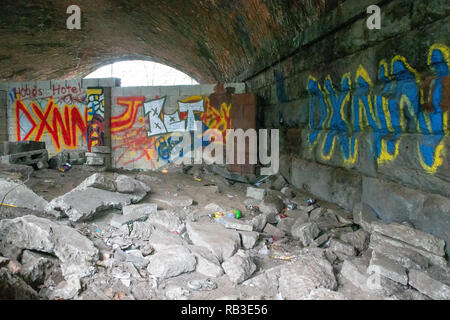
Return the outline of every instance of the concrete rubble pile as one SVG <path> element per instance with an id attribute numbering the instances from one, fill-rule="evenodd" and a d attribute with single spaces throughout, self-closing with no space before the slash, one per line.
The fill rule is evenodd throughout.
<path id="1" fill-rule="evenodd" d="M 199 206 L 194 198 L 177 192 L 175 196 L 152 196 L 153 190 L 164 178 L 144 174 L 126 175 L 111 173 L 95 173 L 70 192 L 47 203 L 41 203 L 34 208 L 49 213 L 49 219 L 29 215 L 13 219 L 0 219 L 0 296 L 8 294 L 10 298 L 41 299 L 110 299 L 118 300 L 137 299 L 268 299 L 341 300 L 364 299 L 411 300 L 450 300 L 450 272 L 445 255 L 445 242 L 406 223 L 384 223 L 364 205 L 357 205 L 352 213 L 335 206 L 315 201 L 292 187 L 280 176 L 272 177 L 260 186 L 234 186 L 234 196 L 206 184 L 200 187 L 214 202 Z M 207 179 L 208 173 L 196 173 L 194 183 Z M 104 221 L 100 230 L 99 221 Z"/>

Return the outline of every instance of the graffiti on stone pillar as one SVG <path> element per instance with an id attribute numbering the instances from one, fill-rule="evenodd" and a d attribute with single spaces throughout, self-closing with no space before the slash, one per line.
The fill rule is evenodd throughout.
<path id="1" fill-rule="evenodd" d="M 104 120 L 105 114 L 104 95 L 103 88 L 88 88 L 87 91 L 87 134 L 88 148 L 90 152 L 92 146 L 103 146 L 105 141 L 104 140 Z"/>

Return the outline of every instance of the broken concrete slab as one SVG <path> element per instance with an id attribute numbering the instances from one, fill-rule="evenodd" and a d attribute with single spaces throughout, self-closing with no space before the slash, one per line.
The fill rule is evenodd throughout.
<path id="1" fill-rule="evenodd" d="M 147 220 L 147 223 L 160 225 L 161 226 L 165 228 L 169 231 L 172 232 L 177 231 L 179 232 L 182 228 L 183 230 L 183 223 L 182 221 L 174 212 L 170 211 L 162 210 L 164 211 L 157 211 L 154 213 L 150 214 Z"/>
<path id="2" fill-rule="evenodd" d="M 317 208 L 316 208 L 309 213 L 309 220 L 313 222 L 316 221 L 324 215 L 327 211 L 325 208 L 319 207 Z"/>
<path id="3" fill-rule="evenodd" d="M 445 249 L 445 243 L 444 241 L 433 236 L 420 230 L 415 229 L 401 224 L 395 223 L 388 224 L 380 222 L 373 222 L 371 223 L 373 231 L 377 232 L 383 235 L 406 243 L 439 256 L 444 256 L 445 254 L 444 247 Z"/>
<path id="4" fill-rule="evenodd" d="M 450 300 L 450 286 L 447 285 L 439 281 L 434 279 L 426 273 L 422 271 L 414 270 L 410 270 L 409 275 L 409 285 L 413 287 L 422 293 L 426 295 L 435 300 Z"/>
<path id="5" fill-rule="evenodd" d="M 215 220 L 219 223 L 228 229 L 233 229 L 239 231 L 249 231 L 249 232 L 253 231 L 253 225 L 251 222 L 247 222 L 242 220 L 231 218 L 226 217 L 222 217 L 222 218 Z"/>
<path id="6" fill-rule="evenodd" d="M 274 217 L 282 211 L 285 206 L 282 200 L 278 197 L 272 194 L 268 194 L 264 199 L 259 205 L 259 210 L 264 214 L 269 215 L 269 223 L 270 221 L 270 217 Z"/>
<path id="7" fill-rule="evenodd" d="M 391 245 L 388 243 L 376 242 L 371 244 L 372 251 L 381 253 L 390 259 L 398 263 L 407 269 L 411 269 L 424 270 L 428 268 L 430 264 L 429 260 L 416 251 L 405 248 L 398 247 Z"/>
<path id="8" fill-rule="evenodd" d="M 430 264 L 446 267 L 447 266 L 447 262 L 445 258 L 434 254 L 416 247 L 408 244 L 404 242 L 393 239 L 394 238 L 387 237 L 377 232 L 373 232 L 370 239 L 369 248 L 373 249 L 379 246 L 389 245 L 403 249 L 407 249 L 418 253 L 424 257 L 428 260 Z"/>
<path id="9" fill-rule="evenodd" d="M 111 174 L 99 173 L 97 173 L 92 175 L 83 181 L 76 189 L 77 190 L 84 190 L 90 187 L 104 190 L 113 192 L 117 191 L 114 176 Z"/>
<path id="10" fill-rule="evenodd" d="M 222 268 L 229 278 L 234 284 L 239 284 L 250 278 L 252 274 L 256 271 L 257 267 L 248 253 L 240 249 L 235 255 L 226 260 L 222 264 Z"/>
<path id="11" fill-rule="evenodd" d="M 0 201 L 3 201 L 3 205 L 15 206 L 20 208 L 24 208 L 42 212 L 46 210 L 48 203 L 45 199 L 41 197 L 36 194 L 21 182 L 16 182 L 0 179 Z"/>
<path id="12" fill-rule="evenodd" d="M 122 209 L 122 207 L 129 205 L 134 202 L 136 196 L 132 195 L 113 192 L 89 187 L 82 190 L 74 190 L 62 196 L 52 200 L 48 205 L 46 209 L 47 212 L 56 211 L 68 216 L 70 220 L 75 222 L 89 220 L 95 217 L 99 213 L 103 212 L 110 209 Z"/>
<path id="13" fill-rule="evenodd" d="M 118 214 L 113 215 L 113 216 L 110 221 L 110 225 L 118 229 L 125 225 L 131 224 L 137 221 L 146 221 L 151 213 L 147 213 L 147 211 L 141 211 L 137 210 L 125 215 L 116 215 Z"/>
<path id="14" fill-rule="evenodd" d="M 281 275 L 279 279 L 279 289 L 283 298 L 290 300 L 301 300 L 308 297 L 312 290 L 322 288 L 333 290 L 337 288 L 337 282 L 335 278 L 331 264 L 325 259 L 318 258 L 312 255 L 299 257 L 293 264 L 288 265 L 281 269 Z"/>
<path id="15" fill-rule="evenodd" d="M 51 221 L 47 219 L 40 218 L 33 216 L 26 216 L 14 219 L 6 219 L 0 221 L 0 230 L 3 242 L 12 244 L 23 249 L 34 250 L 55 255 L 63 263 L 61 267 L 65 278 L 75 274 L 80 277 L 85 277 L 93 274 L 96 270 L 94 265 L 98 258 L 98 251 L 90 240 L 79 233 L 74 229 Z"/>
<path id="16" fill-rule="evenodd" d="M 309 222 L 309 213 L 305 211 L 301 210 L 288 210 L 287 212 L 286 210 L 286 215 L 291 218 L 295 219 L 296 222 L 297 220 L 299 224 Z M 303 222 L 300 222 L 301 221 Z"/>
<path id="17" fill-rule="evenodd" d="M 287 234 L 291 234 L 291 230 L 296 220 L 293 218 L 288 217 L 280 220 L 281 221 L 277 224 L 277 228 L 281 230 Z"/>
<path id="18" fill-rule="evenodd" d="M 158 252 L 163 251 L 167 248 L 175 245 L 179 245 L 181 246 L 186 244 L 184 240 L 180 236 L 168 231 L 165 227 L 161 227 L 158 225 L 149 223 L 148 221 L 144 222 L 135 222 L 133 225 L 133 229 L 130 235 L 134 242 L 138 243 L 147 242 Z"/>
<path id="19" fill-rule="evenodd" d="M 329 243 L 329 249 L 339 256 L 344 254 L 344 257 L 351 257 L 356 256 L 356 251 L 354 247 L 340 240 L 336 239 L 331 239 Z"/>
<path id="20" fill-rule="evenodd" d="M 385 277 L 404 285 L 408 285 L 408 277 L 406 271 L 406 269 L 399 264 L 380 253 L 374 251 L 367 271 L 370 275 L 374 273 L 383 275 Z"/>
<path id="21" fill-rule="evenodd" d="M 142 200 L 142 199 L 145 195 L 151 191 L 151 188 L 142 182 L 125 175 L 118 175 L 115 180 L 115 182 L 116 188 L 119 193 L 124 193 L 138 195 L 143 195 L 141 196 L 143 197 L 135 202 Z"/>
<path id="22" fill-rule="evenodd" d="M 211 252 L 208 248 L 199 246 L 195 246 L 189 245 L 191 246 L 187 246 L 191 253 L 196 257 L 197 261 L 196 271 L 206 276 L 210 277 L 214 277 L 216 278 L 222 276 L 224 272 L 217 257 Z"/>
<path id="23" fill-rule="evenodd" d="M 278 239 L 284 238 L 286 236 L 285 232 L 273 225 L 269 223 L 267 223 L 263 231 L 264 233 L 269 235 Z"/>
<path id="24" fill-rule="evenodd" d="M 187 222 L 186 227 L 190 239 L 195 245 L 207 247 L 222 263 L 226 259 L 234 255 L 236 251 L 240 248 L 241 240 L 240 236 L 238 232 L 230 229 L 226 229 L 219 225 L 214 223 L 204 222 Z"/>
<path id="25" fill-rule="evenodd" d="M 266 194 L 266 190 L 265 189 L 250 187 L 248 187 L 247 190 L 246 196 L 249 198 L 251 198 L 262 201 L 264 198 Z"/>
<path id="26" fill-rule="evenodd" d="M 124 216 L 132 214 L 144 214 L 148 215 L 153 214 L 157 212 L 157 205 L 152 203 L 144 203 L 146 204 L 133 205 L 129 205 L 125 206 L 122 208 L 122 212 Z"/>
<path id="27" fill-rule="evenodd" d="M 175 246 L 167 248 L 162 252 L 159 252 L 149 257 L 150 262 L 147 269 L 150 274 L 159 278 L 165 279 L 168 278 L 175 277 L 181 274 L 194 271 L 196 267 L 197 261 L 195 257 L 187 248 L 180 246 Z"/>
<path id="28" fill-rule="evenodd" d="M 252 219 L 253 229 L 258 232 L 262 232 L 262 231 L 265 227 L 267 223 L 267 216 L 262 214 L 256 216 Z"/>
<path id="29" fill-rule="evenodd" d="M 320 231 L 316 223 L 303 223 L 297 224 L 297 221 L 292 228 L 291 230 L 292 236 L 299 239 L 300 243 L 304 246 L 309 246 L 320 233 Z"/>
<path id="30" fill-rule="evenodd" d="M 72 276 L 67 279 L 58 284 L 58 285 L 52 293 L 51 295 L 52 299 L 61 299 L 68 300 L 72 299 L 78 295 L 81 291 L 82 290 L 81 283 L 79 278 L 75 276 Z"/>
<path id="31" fill-rule="evenodd" d="M 258 240 L 259 238 L 259 234 L 258 232 L 238 231 L 241 237 L 242 243 L 243 248 L 248 250 L 253 248 Z"/>

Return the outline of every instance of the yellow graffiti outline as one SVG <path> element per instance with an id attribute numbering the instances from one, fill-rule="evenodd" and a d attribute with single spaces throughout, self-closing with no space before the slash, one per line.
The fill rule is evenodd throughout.
<path id="1" fill-rule="evenodd" d="M 424 161 L 420 151 L 420 142 L 417 142 L 417 147 L 419 158 L 420 163 L 421 165 L 427 172 L 431 174 L 435 174 L 440 166 L 442 166 L 443 162 L 443 157 L 445 156 L 444 145 L 445 140 L 443 139 L 440 144 L 436 147 L 435 156 L 434 162 L 432 166 L 428 166 Z"/>
<path id="2" fill-rule="evenodd" d="M 357 84 L 358 79 L 361 77 L 369 84 L 369 93 L 367 96 L 368 105 L 370 114 L 375 124 L 379 128 L 380 126 L 380 121 L 378 115 L 374 113 L 373 106 L 373 96 L 372 92 L 373 88 L 373 83 L 367 71 L 363 65 L 359 65 L 357 71 L 355 79 Z M 352 97 L 358 99 L 359 117 L 359 122 L 360 128 L 368 127 L 369 125 L 368 116 L 365 108 L 362 99 L 356 97 Z M 365 121 L 365 123 L 362 122 Z"/>
<path id="3" fill-rule="evenodd" d="M 359 145 L 358 138 L 355 138 L 355 144 L 354 151 L 355 149 L 353 156 L 352 154 L 351 141 L 352 137 L 350 137 L 349 139 L 348 137 L 349 143 L 348 142 L 349 148 L 349 159 L 345 159 L 345 156 L 344 159 L 344 165 L 348 167 L 349 166 L 353 165 L 356 161 L 358 157 L 358 151 Z"/>
<path id="4" fill-rule="evenodd" d="M 380 165 L 393 161 L 398 157 L 399 152 L 399 148 L 402 137 L 399 137 L 395 144 L 395 150 L 393 155 L 389 153 L 388 149 L 387 148 L 387 141 L 383 138 L 381 138 L 381 150 L 380 155 L 377 160 L 377 163 Z"/>

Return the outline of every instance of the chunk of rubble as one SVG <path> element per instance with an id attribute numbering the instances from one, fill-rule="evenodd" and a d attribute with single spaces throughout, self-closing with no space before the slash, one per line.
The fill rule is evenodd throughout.
<path id="1" fill-rule="evenodd" d="M 356 251 L 354 247 L 340 240 L 336 239 L 331 239 L 329 243 L 329 249 L 339 256 L 343 255 L 344 258 L 356 256 Z"/>
<path id="2" fill-rule="evenodd" d="M 148 193 L 151 191 L 151 188 L 142 182 L 125 175 L 119 175 L 115 180 L 115 182 L 116 188 L 119 193 L 124 193 L 137 195 L 142 197 L 139 201 Z"/>
<path id="3" fill-rule="evenodd" d="M 149 257 L 150 262 L 147 269 L 150 274 L 159 278 L 165 279 L 168 278 L 175 277 L 181 274 L 194 271 L 196 267 L 197 261 L 194 255 L 187 248 L 180 246 L 175 246 L 166 248 L 166 250 L 157 253 Z"/>
<path id="4" fill-rule="evenodd" d="M 309 222 L 309 213 L 305 211 L 301 210 L 287 210 L 286 213 L 288 217 L 295 219 L 295 221 L 299 223 L 300 224 Z"/>
<path id="5" fill-rule="evenodd" d="M 247 250 L 252 249 L 255 245 L 259 238 L 259 234 L 258 232 L 238 231 L 241 237 L 242 243 L 243 248 Z"/>
<path id="6" fill-rule="evenodd" d="M 306 298 L 306 300 L 350 300 L 343 294 L 338 292 L 323 288 L 319 288 L 317 289 L 313 289 L 310 293 Z"/>
<path id="7" fill-rule="evenodd" d="M 277 224 L 277 228 L 281 230 L 287 234 L 291 234 L 291 229 L 295 222 L 295 219 L 293 218 L 288 217 L 280 220 L 281 221 Z"/>
<path id="8" fill-rule="evenodd" d="M 33 216 L 25 216 L 11 220 L 7 219 L 0 221 L 0 232 L 2 235 L 2 241 L 6 243 L 11 244 L 22 249 L 33 250 L 55 255 L 62 263 L 61 267 L 65 278 L 73 275 L 84 277 L 92 275 L 96 270 L 94 265 L 98 258 L 98 251 L 90 240 L 80 234 L 74 229 L 59 224 L 46 219 Z"/>
<path id="9" fill-rule="evenodd" d="M 267 223 L 266 226 L 263 231 L 264 233 L 274 237 L 278 239 L 284 238 L 286 236 L 285 233 L 285 232 L 280 229 L 269 223 Z"/>
<path id="10" fill-rule="evenodd" d="M 89 187 L 81 190 L 76 189 L 62 196 L 52 200 L 46 208 L 47 211 L 57 211 L 69 217 L 70 220 L 75 222 L 89 220 L 93 218 L 100 213 L 110 209 L 121 209 L 137 200 L 134 195 L 125 194 L 114 192 Z"/>
<path id="11" fill-rule="evenodd" d="M 80 278 L 79 278 L 75 276 L 72 276 L 67 279 L 58 284 L 58 285 L 55 289 L 51 294 L 51 299 L 61 299 L 68 300 L 72 299 L 78 295 L 81 291 L 82 289 L 81 285 Z"/>
<path id="12" fill-rule="evenodd" d="M 369 244 L 370 234 L 362 229 L 360 229 L 354 232 L 345 233 L 340 236 L 340 239 L 346 243 L 352 246 L 358 250 L 358 252 L 362 252 L 368 249 Z"/>
<path id="13" fill-rule="evenodd" d="M 196 271 L 206 276 L 210 277 L 214 277 L 216 278 L 222 276 L 224 272 L 217 257 L 210 252 L 208 248 L 205 247 L 195 246 L 191 246 L 193 245 L 187 247 L 196 258 L 197 262 Z"/>
<path id="14" fill-rule="evenodd" d="M 146 204 L 133 205 L 123 206 L 122 211 L 123 215 L 138 214 L 144 214 L 148 215 L 153 214 L 157 212 L 157 205 L 152 203 L 144 203 Z"/>
<path id="15" fill-rule="evenodd" d="M 133 229 L 130 235 L 136 242 L 143 241 L 140 239 L 144 239 L 158 252 L 164 251 L 166 248 L 177 245 L 181 246 L 186 244 L 182 237 L 171 232 L 170 232 L 164 227 L 147 222 L 137 222 L 133 224 Z"/>
<path id="16" fill-rule="evenodd" d="M 280 213 L 283 209 L 285 205 L 281 199 L 275 195 L 269 193 L 259 205 L 259 210 L 264 214 L 268 215 L 268 220 L 271 224 L 277 222 L 272 222 L 276 215 Z"/>
<path id="17" fill-rule="evenodd" d="M 76 189 L 79 190 L 83 190 L 89 188 L 95 188 L 113 192 L 117 191 L 114 177 L 111 173 L 110 175 L 102 173 L 97 173 L 92 175 L 83 181 Z"/>
<path id="18" fill-rule="evenodd" d="M 39 296 L 37 292 L 30 286 L 19 276 L 15 275 L 11 275 L 6 268 L 0 268 L 0 298 L 7 300 L 39 300 Z"/>
<path id="19" fill-rule="evenodd" d="M 375 294 L 382 296 L 390 296 L 404 292 L 407 288 L 399 283 L 389 279 L 380 274 L 376 275 L 371 275 L 367 272 L 371 258 L 364 256 L 346 260 L 345 260 L 342 266 L 340 274 L 341 276 L 349 281 L 357 288 L 365 292 Z"/>
<path id="20" fill-rule="evenodd" d="M 372 222 L 372 227 L 373 231 L 388 237 L 404 242 L 421 249 L 432 253 L 439 256 L 444 256 L 445 254 L 444 247 L 445 249 L 445 243 L 444 241 L 433 236 L 420 230 L 415 229 L 404 225 L 395 223 L 387 224 L 380 222 Z"/>
<path id="21" fill-rule="evenodd" d="M 288 184 L 287 183 L 284 177 L 280 175 L 278 175 L 274 181 L 271 184 L 272 189 L 276 190 L 281 191 L 283 187 L 284 187 Z"/>
<path id="22" fill-rule="evenodd" d="M 8 264 L 10 260 L 11 259 L 7 258 L 0 256 L 0 268 L 4 267 L 4 266 L 8 265 Z"/>
<path id="23" fill-rule="evenodd" d="M 258 232 L 262 232 L 262 231 L 265 227 L 267 223 L 267 216 L 262 214 L 256 216 L 252 219 L 253 229 Z"/>
<path id="24" fill-rule="evenodd" d="M 411 269 L 423 270 L 428 268 L 430 264 L 429 260 L 416 251 L 405 248 L 402 248 L 391 245 L 389 243 L 375 242 L 371 245 L 373 252 L 381 253 L 390 259 L 398 263 L 404 267 L 404 268 Z"/>
<path id="25" fill-rule="evenodd" d="M 370 239 L 369 248 L 373 249 L 377 247 L 388 245 L 396 247 L 402 249 L 406 249 L 410 251 L 416 252 L 424 257 L 428 260 L 430 264 L 445 267 L 447 266 L 447 262 L 444 257 L 440 256 L 434 254 L 411 245 L 404 242 L 393 239 L 394 238 L 387 237 L 377 232 L 373 232 Z"/>
<path id="26" fill-rule="evenodd" d="M 406 269 L 399 264 L 383 255 L 377 252 L 373 252 L 369 267 L 367 271 L 370 275 L 374 273 L 383 275 L 385 277 L 404 285 L 408 285 L 408 277 L 406 271 Z"/>
<path id="27" fill-rule="evenodd" d="M 258 200 L 263 200 L 266 194 L 266 190 L 265 189 L 250 187 L 249 188 L 248 186 L 246 195 L 248 198 L 252 198 Z"/>
<path id="28" fill-rule="evenodd" d="M 257 267 L 248 253 L 240 249 L 235 255 L 226 260 L 222 264 L 222 268 L 229 278 L 234 284 L 239 284 L 250 278 L 252 274 L 256 271 Z"/>
<path id="29" fill-rule="evenodd" d="M 289 300 L 302 300 L 308 297 L 312 290 L 322 288 L 333 290 L 337 289 L 337 282 L 333 272 L 333 268 L 329 262 L 325 259 L 307 255 L 300 257 L 293 264 L 285 266 L 281 271 L 281 275 L 279 279 L 279 289 L 282 296 Z"/>
<path id="30" fill-rule="evenodd" d="M 309 246 L 320 233 L 320 231 L 316 223 L 307 223 L 297 224 L 297 221 L 292 228 L 291 230 L 292 236 L 299 239 L 300 243 L 304 246 Z"/>
<path id="31" fill-rule="evenodd" d="M 22 261 L 21 259 L 22 267 L 20 273 L 25 280 L 29 284 L 33 287 L 36 287 L 43 284 L 45 280 L 47 274 L 53 266 L 57 264 L 56 258 L 36 252 L 25 250 L 22 255 Z"/>
<path id="32" fill-rule="evenodd" d="M 110 221 L 110 225 L 118 229 L 125 225 L 131 224 L 138 221 L 146 221 L 151 213 L 148 213 L 148 211 L 141 211 L 137 210 L 130 213 L 126 215 L 121 215 L 117 214 L 113 215 L 113 216 Z"/>
<path id="33" fill-rule="evenodd" d="M 435 279 L 425 272 L 413 269 L 409 271 L 409 285 L 413 287 L 422 293 L 431 298 L 435 300 L 450 300 L 450 286 Z"/>
<path id="34" fill-rule="evenodd" d="M 2 179 L 0 179 L 0 200 L 4 204 L 33 210 L 43 212 L 47 209 L 48 203 L 45 199 L 39 196 L 22 183 L 19 183 Z M 53 211 L 49 213 L 54 214 Z"/>
<path id="35" fill-rule="evenodd" d="M 226 228 L 229 229 L 234 229 L 238 231 L 249 231 L 249 232 L 253 231 L 253 224 L 250 222 L 248 222 L 241 220 L 236 219 L 232 218 L 224 217 L 216 221 L 221 224 Z"/>
<path id="36" fill-rule="evenodd" d="M 262 271 L 260 274 L 254 276 L 242 283 L 243 286 L 247 286 L 258 289 L 266 294 L 274 296 L 278 291 L 278 284 L 279 278 L 281 274 L 281 269 L 285 266 L 279 265 Z"/>
<path id="37" fill-rule="evenodd" d="M 177 231 L 181 230 L 183 227 L 183 223 L 181 220 L 174 212 L 170 211 L 162 210 L 164 211 L 158 211 L 150 215 L 147 220 L 147 223 L 160 225 L 161 226 L 165 228 L 170 232 Z"/>
<path id="38" fill-rule="evenodd" d="M 219 225 L 214 223 L 204 222 L 192 222 L 188 221 L 186 225 L 188 235 L 193 244 L 199 246 L 203 246 L 209 249 L 219 260 L 221 262 L 230 257 L 233 256 L 240 247 L 241 239 L 238 232 L 230 229 L 226 229 Z"/>

